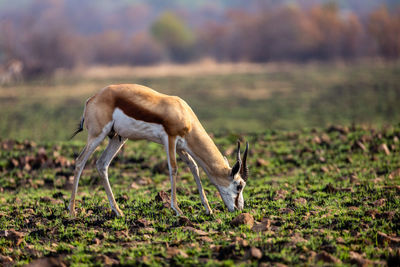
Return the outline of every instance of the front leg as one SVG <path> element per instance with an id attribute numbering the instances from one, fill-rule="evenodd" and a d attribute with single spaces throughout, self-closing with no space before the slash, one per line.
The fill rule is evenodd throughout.
<path id="1" fill-rule="evenodd" d="M 213 214 L 212 210 L 209 205 L 208 200 L 204 191 L 199 175 L 199 170 L 197 165 L 193 158 L 185 151 L 183 150 L 178 150 L 178 154 L 187 165 L 189 167 L 196 182 L 202 203 L 206 210 L 206 214 Z"/>
<path id="2" fill-rule="evenodd" d="M 171 184 L 171 208 L 175 211 L 177 216 L 179 216 L 183 214 L 181 210 L 179 208 L 177 203 L 176 192 L 176 180 L 177 172 L 176 151 L 176 136 L 168 136 L 165 141 L 165 146 L 168 162 L 169 171 Z"/>

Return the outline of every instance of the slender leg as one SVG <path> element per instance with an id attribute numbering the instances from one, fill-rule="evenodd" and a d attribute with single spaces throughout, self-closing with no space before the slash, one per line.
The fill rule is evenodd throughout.
<path id="1" fill-rule="evenodd" d="M 108 167 L 112 160 L 126 141 L 127 139 L 122 137 L 121 141 L 119 136 L 116 135 L 110 140 L 108 145 L 96 163 L 97 169 L 102 179 L 105 190 L 112 210 L 116 213 L 117 216 L 123 216 L 123 214 L 115 200 L 109 181 L 108 176 Z"/>
<path id="2" fill-rule="evenodd" d="M 176 137 L 174 136 L 169 136 L 164 139 L 164 144 L 166 151 L 168 162 L 169 170 L 171 185 L 171 208 L 175 211 L 177 216 L 179 216 L 183 214 L 181 210 L 179 208 L 177 203 L 176 194 L 176 180 L 177 172 L 176 151 Z"/>
<path id="3" fill-rule="evenodd" d="M 85 147 L 77 158 L 76 160 L 74 176 L 74 182 L 71 197 L 70 199 L 69 210 L 71 216 L 75 216 L 76 215 L 75 210 L 75 199 L 78 187 L 80 177 L 87 161 L 90 156 L 95 150 L 102 141 L 103 140 L 105 135 L 102 135 L 102 134 L 95 138 L 88 138 L 88 141 Z"/>
<path id="4" fill-rule="evenodd" d="M 193 158 L 185 151 L 183 150 L 179 150 L 177 151 L 182 160 L 188 165 L 196 182 L 202 203 L 204 205 L 207 214 L 212 214 L 212 210 L 209 205 L 208 200 L 203 189 L 201 181 L 199 175 L 199 170 L 197 165 Z"/>

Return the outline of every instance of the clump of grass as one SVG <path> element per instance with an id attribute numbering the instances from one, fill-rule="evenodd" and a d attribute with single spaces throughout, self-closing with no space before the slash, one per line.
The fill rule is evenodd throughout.
<path id="1" fill-rule="evenodd" d="M 228 213 L 214 187 L 205 178 L 203 183 L 215 215 L 206 215 L 200 201 L 195 183 L 188 170 L 179 162 L 178 200 L 186 218 L 175 217 L 173 212 L 154 199 L 159 191 L 169 191 L 169 180 L 160 167 L 165 160 L 163 147 L 145 142 L 129 142 L 110 167 L 110 179 L 116 198 L 125 214 L 123 218 L 116 218 L 111 211 L 92 160 L 88 164 L 80 183 L 76 218 L 70 218 L 66 208 L 69 200 L 73 162 L 83 145 L 79 140 L 72 143 L 2 141 L 0 176 L 0 251 L 2 264 L 20 265 L 37 260 L 50 261 L 61 261 L 67 264 L 103 264 L 162 265 L 166 264 L 189 265 L 285 264 L 290 265 L 341 264 L 390 264 L 398 259 L 400 193 L 399 125 L 380 129 L 355 126 L 350 128 L 335 126 L 325 129 L 294 131 L 290 132 L 270 131 L 245 136 L 252 143 L 249 161 L 251 175 L 244 192 L 245 208 L 242 212 Z M 218 134 L 215 138 L 220 150 L 232 153 L 236 136 Z M 255 227 L 231 226 L 232 219 L 243 212 L 251 214 L 255 220 Z"/>

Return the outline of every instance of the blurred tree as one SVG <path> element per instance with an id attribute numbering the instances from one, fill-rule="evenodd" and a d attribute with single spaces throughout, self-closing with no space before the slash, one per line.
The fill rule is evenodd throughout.
<path id="1" fill-rule="evenodd" d="M 128 64 L 129 60 L 127 56 L 128 49 L 126 44 L 125 37 L 120 31 L 114 30 L 109 30 L 102 33 L 92 36 L 90 43 L 92 44 L 93 50 L 93 61 L 97 63 L 108 64 Z"/>
<path id="2" fill-rule="evenodd" d="M 163 56 L 163 50 L 153 39 L 147 32 L 141 32 L 143 33 L 136 34 L 131 40 L 129 47 L 131 51 L 131 64 L 136 65 L 149 65 L 154 64 L 161 61 Z"/>
<path id="3" fill-rule="evenodd" d="M 351 12 L 344 23 L 344 26 L 342 34 L 342 50 L 341 54 L 343 58 L 348 59 L 353 59 L 357 57 L 365 54 L 368 48 L 363 45 L 366 41 L 365 30 L 358 17 L 358 16 Z"/>
<path id="4" fill-rule="evenodd" d="M 270 12 L 268 11 L 260 12 L 257 17 L 256 25 L 253 26 L 249 25 L 245 31 L 249 36 L 245 39 L 250 41 L 253 45 L 248 53 L 251 55 L 250 60 L 255 61 L 280 60 L 301 60 L 310 48 L 310 37 L 306 31 L 310 25 L 308 24 L 308 20 L 304 13 L 296 6 L 290 6 Z"/>
<path id="5" fill-rule="evenodd" d="M 399 12 L 395 12 L 392 14 L 390 14 L 386 7 L 382 7 L 374 11 L 370 14 L 367 25 L 368 31 L 376 43 L 380 54 L 385 57 L 394 59 L 400 57 L 400 16 Z"/>
<path id="6" fill-rule="evenodd" d="M 333 59 L 339 57 L 341 52 L 341 45 L 342 23 L 341 19 L 339 15 L 339 10 L 337 6 L 333 3 L 329 3 L 325 5 L 313 7 L 310 12 L 310 18 L 313 24 L 317 25 L 318 32 L 315 37 L 314 44 L 314 52 L 316 57 L 322 59 Z"/>
<path id="7" fill-rule="evenodd" d="M 178 17 L 174 14 L 170 12 L 165 12 L 153 23 L 151 27 L 151 31 L 155 39 L 162 45 L 166 48 L 171 59 L 175 61 L 181 62 L 185 62 L 189 60 L 193 57 L 193 50 L 195 42 L 195 38 L 193 33 L 190 28 L 186 26 L 185 22 Z"/>

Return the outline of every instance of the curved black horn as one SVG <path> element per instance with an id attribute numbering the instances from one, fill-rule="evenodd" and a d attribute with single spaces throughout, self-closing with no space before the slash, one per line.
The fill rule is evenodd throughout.
<path id="1" fill-rule="evenodd" d="M 240 153 L 240 143 L 238 140 L 237 144 L 238 142 L 237 153 L 237 160 L 233 167 L 232 166 L 231 175 L 233 177 L 239 172 L 240 172 L 242 164 Z"/>
<path id="2" fill-rule="evenodd" d="M 246 142 L 246 146 L 243 157 L 243 161 L 241 166 L 240 173 L 242 177 L 245 181 L 247 181 L 249 172 L 247 165 L 247 158 L 249 146 L 248 142 Z"/>
<path id="3" fill-rule="evenodd" d="M 241 164 L 240 148 L 240 141 L 237 141 L 237 162 L 239 162 Z"/>

